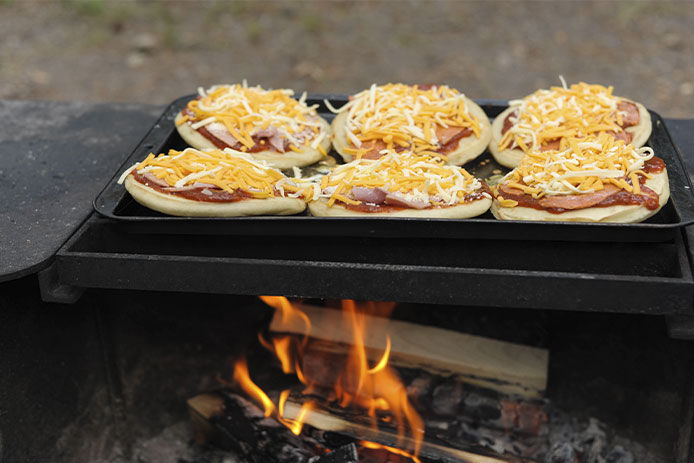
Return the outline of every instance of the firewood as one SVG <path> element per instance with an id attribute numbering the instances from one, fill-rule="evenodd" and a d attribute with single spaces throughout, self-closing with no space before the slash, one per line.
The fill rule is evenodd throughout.
<path id="1" fill-rule="evenodd" d="M 399 437 L 394 431 L 375 428 L 367 424 L 358 422 L 351 417 L 349 421 L 336 415 L 331 411 L 314 409 L 307 412 L 304 416 L 304 424 L 322 431 L 327 431 L 341 434 L 361 440 L 374 442 L 384 445 L 405 449 L 413 449 L 415 444 L 411 437 Z M 443 462 L 478 463 L 500 463 L 519 462 L 523 460 L 512 456 L 498 456 L 485 455 L 473 452 L 432 443 L 425 440 L 422 444 L 420 450 L 420 455 L 430 461 Z M 290 396 L 285 405 L 283 418 L 296 419 L 300 412 L 302 405 L 296 402 Z"/>
<path id="2" fill-rule="evenodd" d="M 390 364 L 422 369 L 445 375 L 460 374 L 467 382 L 509 394 L 516 394 L 527 397 L 541 397 L 546 389 L 549 351 L 544 349 L 491 339 L 438 328 L 372 316 L 366 316 L 364 339 L 364 344 L 370 360 L 375 362 L 379 360 L 386 347 L 386 334 L 391 338 Z M 301 308 L 311 320 L 311 327 L 308 334 L 311 338 L 330 342 L 314 345 L 325 350 L 341 351 L 352 342 L 352 330 L 344 320 L 341 311 L 302 304 Z M 302 320 L 292 316 L 285 324 L 276 312 L 269 326 L 270 332 L 300 335 L 305 334 L 306 328 Z"/>
<path id="3" fill-rule="evenodd" d="M 322 450 L 316 443 L 296 436 L 288 429 L 273 418 L 265 417 L 262 411 L 255 405 L 239 395 L 234 393 L 212 392 L 197 395 L 187 401 L 189 411 L 194 428 L 196 441 L 200 444 L 211 443 L 221 448 L 232 450 L 252 463 L 307 463 L 312 458 L 323 454 Z"/>
<path id="4" fill-rule="evenodd" d="M 376 430 L 364 424 L 348 421 L 321 410 L 311 410 L 305 416 L 304 431 L 297 437 L 275 419 L 264 417 L 262 411 L 254 404 L 232 391 L 224 390 L 200 394 L 188 400 L 189 410 L 196 434 L 196 440 L 201 444 L 211 443 L 221 448 L 235 451 L 250 462 L 257 463 L 358 463 L 354 458 L 354 449 L 349 444 L 361 441 L 370 441 L 397 448 L 412 447 L 414 442 L 409 438 L 399 439 L 393 431 Z M 511 457 L 495 457 L 447 447 L 434 443 L 424 442 L 421 448 L 420 456 L 423 463 L 518 463 L 522 460 Z M 299 415 L 301 405 L 290 400 L 285 405 L 283 418 L 294 419 Z M 326 454 L 326 449 L 335 451 Z M 404 458 L 399 461 L 409 461 Z"/>
<path id="5" fill-rule="evenodd" d="M 544 424 L 547 420 L 544 400 L 524 397 L 511 397 L 483 388 L 461 383 L 465 378 L 458 375 L 442 376 L 429 372 L 416 371 L 400 366 L 392 366 L 402 379 L 407 391 L 407 396 L 411 403 L 418 404 L 418 408 L 427 412 L 426 421 L 440 421 L 445 423 L 455 420 L 487 429 L 500 431 L 505 434 L 514 433 L 530 437 L 537 436 L 545 431 Z M 312 339 L 303 351 L 301 367 L 304 376 L 310 379 L 309 383 L 325 392 L 333 389 L 341 374 L 347 361 L 346 353 L 349 346 Z M 342 382 L 340 385 L 344 390 L 347 386 Z"/>

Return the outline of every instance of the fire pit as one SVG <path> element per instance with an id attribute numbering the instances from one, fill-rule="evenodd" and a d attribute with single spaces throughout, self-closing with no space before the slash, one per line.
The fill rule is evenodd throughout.
<path id="1" fill-rule="evenodd" d="M 670 333 L 687 337 L 693 286 L 686 233 L 641 244 L 588 242 L 576 248 L 557 240 L 546 259 L 527 260 L 524 268 L 506 266 L 510 259 L 488 262 L 489 252 L 513 249 L 509 241 L 443 239 L 448 249 L 411 250 L 404 239 L 348 238 L 338 247 L 334 237 L 319 235 L 314 238 L 331 252 L 321 253 L 287 236 L 276 249 L 268 249 L 264 236 L 237 237 L 233 243 L 216 234 L 194 245 L 186 229 L 175 235 L 136 234 L 84 212 L 71 221 L 69 231 L 52 241 L 41 258 L 5 272 L 4 280 L 42 268 L 39 286 L 31 275 L 3 285 L 0 342 L 3 349 L 0 412 L 0 450 L 6 460 L 179 462 L 266 461 L 411 461 L 690 462 L 693 403 L 691 344 L 670 338 L 663 314 L 669 315 Z M 256 299 L 257 294 L 304 296 L 302 310 L 320 330 L 307 331 L 301 315 L 290 316 L 296 323 L 279 323 L 282 302 L 270 302 L 275 309 Z M 383 320 L 379 304 L 363 310 L 331 300 L 341 298 L 399 301 L 385 330 L 365 323 L 360 348 L 358 320 Z M 470 352 L 494 352 L 497 368 L 481 371 Z M 434 348 L 446 333 L 454 355 L 442 359 Z M 260 394 L 248 393 L 253 383 L 273 403 L 268 416 Z M 575 256 L 571 269 L 561 268 L 553 255 Z M 287 358 L 277 354 L 284 338 L 296 347 Z M 313 316 L 327 316 L 346 322 L 323 324 Z M 633 257 L 634 246 L 649 259 L 647 264 Z M 70 307 L 40 301 L 39 289 L 45 301 L 76 302 Z M 97 194 L 94 189 L 82 193 L 87 203 Z M 424 352 L 404 348 L 413 340 Z M 548 244 L 533 243 L 527 254 Z M 365 246 L 375 252 L 370 255 L 357 251 Z M 101 184 L 114 172 L 101 172 Z"/>

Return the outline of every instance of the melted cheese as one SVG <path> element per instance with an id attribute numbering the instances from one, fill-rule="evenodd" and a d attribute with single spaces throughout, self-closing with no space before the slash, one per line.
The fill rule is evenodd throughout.
<path id="1" fill-rule="evenodd" d="M 279 170 L 267 166 L 265 162 L 256 160 L 245 153 L 229 149 L 200 151 L 192 148 L 188 148 L 183 151 L 170 150 L 167 154 L 155 155 L 151 152 L 145 160 L 132 166 L 120 178 L 119 183 L 122 183 L 131 172 L 148 173 L 164 181 L 172 188 L 179 188 L 196 185 L 213 186 L 231 193 L 237 190 L 241 190 L 256 198 L 268 198 L 276 196 L 309 197 L 313 194 L 313 186 L 307 183 L 285 177 Z"/>
<path id="2" fill-rule="evenodd" d="M 305 94 L 298 100 L 292 99 L 293 91 L 287 89 L 265 90 L 258 86 L 249 88 L 244 81 L 244 85 L 219 85 L 206 89 L 199 88 L 198 93 L 200 98 L 189 102 L 187 108 L 194 116 L 181 118 L 178 123 L 189 123 L 194 130 L 216 122 L 223 124 L 231 135 L 241 144 L 244 151 L 254 146 L 253 135 L 265 130 L 275 131 L 295 146 L 311 146 L 315 148 L 326 135 L 327 130 L 320 121 L 316 111 L 318 105 L 308 106 L 305 102 Z"/>
<path id="3" fill-rule="evenodd" d="M 500 182 L 538 198 L 548 195 L 588 194 L 601 190 L 607 182 L 621 189 L 639 194 L 640 190 L 638 175 L 649 176 L 642 171 L 645 162 L 654 156 L 653 150 L 648 147 L 637 148 L 620 140 L 616 140 L 606 133 L 586 138 L 574 138 L 564 139 L 559 150 L 542 151 L 535 149 L 525 155 L 517 168 L 508 173 Z"/>
<path id="4" fill-rule="evenodd" d="M 328 199 L 328 205 L 332 205 L 337 200 L 352 204 L 358 204 L 351 192 L 354 187 L 374 189 L 378 188 L 397 195 L 405 200 L 421 203 L 425 203 L 429 206 L 442 206 L 458 204 L 465 201 L 466 196 L 479 191 L 482 186 L 481 182 L 461 167 L 446 165 L 442 159 L 425 154 L 419 154 L 407 151 L 400 153 L 389 151 L 378 160 L 359 159 L 337 167 L 329 174 L 323 177 L 320 182 L 320 192 L 313 199 L 324 198 Z"/>
<path id="5" fill-rule="evenodd" d="M 364 143 L 381 139 L 389 150 L 400 147 L 419 153 L 423 151 L 435 151 L 440 147 L 436 134 L 436 127 L 462 127 L 471 129 L 475 137 L 479 137 L 481 129 L 478 119 L 468 112 L 463 94 L 446 86 L 435 86 L 426 90 L 402 84 L 388 84 L 380 87 L 373 84 L 370 88 L 355 95 L 349 103 L 336 110 L 326 102 L 327 107 L 337 113 L 347 112 L 345 128 L 347 138 L 356 149 L 354 153 L 358 158 L 365 150 L 361 149 Z"/>
<path id="6" fill-rule="evenodd" d="M 500 150 L 508 149 L 515 144 L 525 152 L 548 141 L 570 137 L 579 138 L 608 131 L 618 132 L 622 130 L 621 125 L 623 115 L 616 109 L 620 99 L 612 95 L 613 87 L 606 87 L 599 85 L 592 85 L 581 82 L 566 88 L 565 82 L 563 87 L 551 87 L 550 90 L 541 89 L 521 100 L 510 101 L 510 106 L 518 106 L 516 116 L 511 117 L 512 126 L 503 136 L 497 145 Z"/>

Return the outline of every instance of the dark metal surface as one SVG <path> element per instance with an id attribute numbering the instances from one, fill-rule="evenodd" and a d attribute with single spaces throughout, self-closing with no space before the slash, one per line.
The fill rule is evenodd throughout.
<path id="1" fill-rule="evenodd" d="M 152 152 L 166 152 L 170 149 L 181 149 L 186 146 L 175 129 L 173 121 L 175 116 L 191 97 L 187 96 L 175 100 L 165 111 L 147 136 L 124 163 L 94 202 L 95 210 L 104 216 L 127 225 L 130 231 L 143 233 L 225 234 L 229 235 L 260 234 L 267 236 L 291 234 L 309 237 L 319 235 L 429 238 L 433 236 L 449 238 L 475 239 L 479 238 L 498 239 L 593 241 L 661 241 L 672 239 L 675 230 L 694 221 L 694 193 L 680 154 L 670 137 L 667 127 L 659 115 L 652 112 L 653 132 L 648 143 L 667 164 L 670 181 L 671 200 L 660 212 L 646 222 L 637 224 L 592 223 L 588 224 L 515 221 L 498 221 L 488 212 L 480 217 L 464 220 L 367 217 L 311 217 L 307 215 L 224 218 L 187 218 L 167 216 L 150 210 L 136 203 L 117 181 L 123 171 Z M 487 180 L 509 171 L 496 163 L 488 152 L 464 166 L 477 177 Z M 313 95 L 307 99 L 308 104 L 319 104 L 319 113 L 329 121 L 333 116 L 323 104 L 323 97 L 329 97 L 333 105 L 339 107 L 347 101 L 346 96 L 332 95 Z M 503 102 L 483 100 L 478 102 L 489 116 L 494 117 L 506 108 Z"/>
<path id="2" fill-rule="evenodd" d="M 132 234 L 104 219 L 91 218 L 56 255 L 58 282 L 68 286 L 256 295 L 261 294 L 490 306 L 640 313 L 691 314 L 694 288 L 688 256 L 681 235 L 670 243 L 623 243 L 589 242 L 437 239 L 415 242 L 402 238 L 345 237 L 336 241 L 334 236 L 296 237 L 239 236 L 231 238 L 217 234 L 195 239 L 185 235 Z"/>
<path id="3" fill-rule="evenodd" d="M 46 266 L 58 249 L 91 213 L 93 199 L 106 181 L 123 161 L 124 156 L 154 122 L 161 109 L 157 106 L 134 104 L 112 104 L 0 101 L 0 177 L 0 221 L 2 228 L 0 235 L 0 282 L 33 273 Z"/>

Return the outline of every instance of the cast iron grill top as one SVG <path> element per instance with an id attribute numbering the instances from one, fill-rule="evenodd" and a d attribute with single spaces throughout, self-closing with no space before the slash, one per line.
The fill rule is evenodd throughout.
<path id="1" fill-rule="evenodd" d="M 666 162 L 670 182 L 671 198 L 659 213 L 645 222 L 635 224 L 512 221 L 497 221 L 489 212 L 476 218 L 466 219 L 435 219 L 380 217 L 310 217 L 307 212 L 296 216 L 269 216 L 214 218 L 194 218 L 169 216 L 152 211 L 138 204 L 117 181 L 124 170 L 143 159 L 151 152 L 159 153 L 174 149 L 182 149 L 187 146 L 178 134 L 173 121 L 176 115 L 193 96 L 186 96 L 172 102 L 139 145 L 124 163 L 94 202 L 94 208 L 100 214 L 127 226 L 130 231 L 142 233 L 167 233 L 245 235 L 284 235 L 317 236 L 322 235 L 421 238 L 439 237 L 473 239 L 477 238 L 498 239 L 593 241 L 627 242 L 632 241 L 663 241 L 671 239 L 676 230 L 694 222 L 694 193 L 679 150 L 673 143 L 663 119 L 652 111 L 653 131 L 647 144 Z M 474 175 L 485 180 L 498 173 L 505 174 L 508 169 L 496 163 L 490 153 L 486 153 L 463 166 Z M 335 116 L 327 110 L 323 100 L 328 99 L 333 106 L 339 107 L 349 101 L 345 95 L 311 95 L 307 100 L 308 105 L 319 104 L 319 115 L 329 120 Z M 507 108 L 507 103 L 490 100 L 477 100 L 491 119 Z M 332 150 L 330 154 L 339 159 L 339 155 Z"/>

